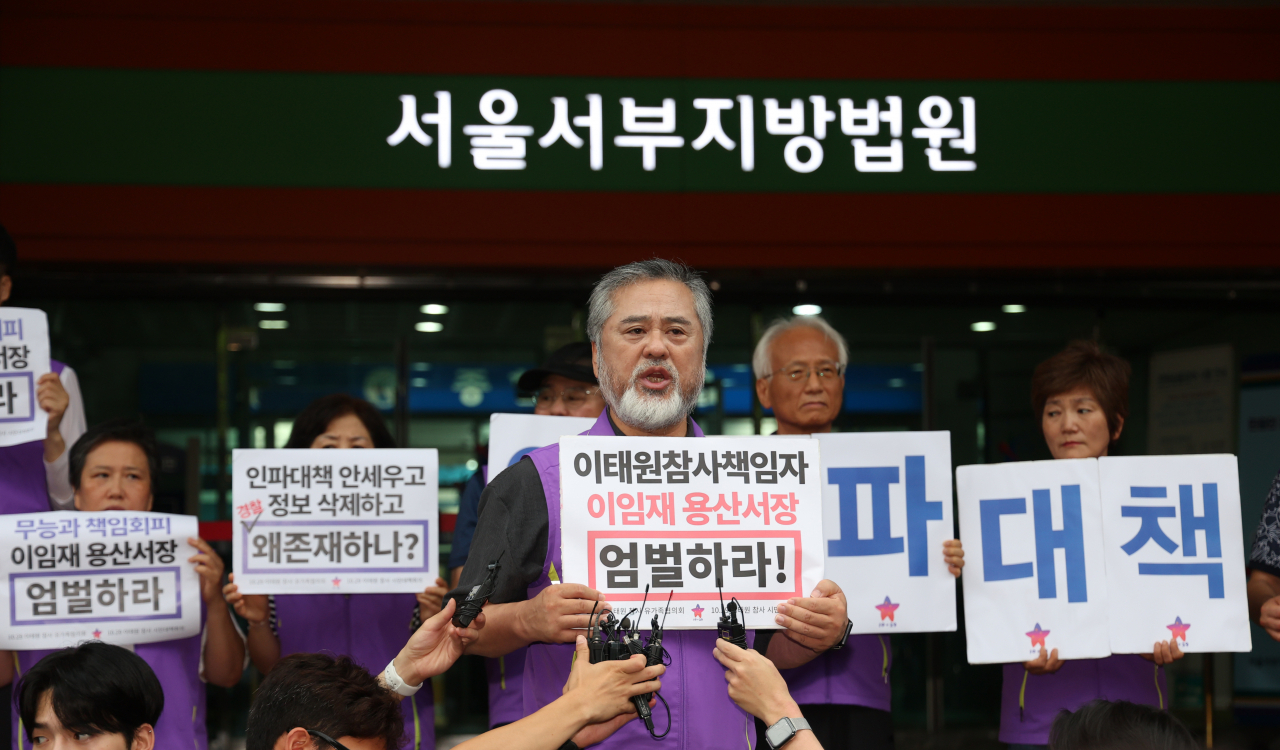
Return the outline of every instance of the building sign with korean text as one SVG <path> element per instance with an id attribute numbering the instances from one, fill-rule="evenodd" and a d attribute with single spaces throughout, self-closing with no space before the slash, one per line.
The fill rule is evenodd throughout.
<path id="1" fill-rule="evenodd" d="M 237 582 L 241 592 L 264 594 L 317 593 L 388 593 L 417 592 L 434 583 L 438 567 L 438 452 L 433 449 L 300 450 L 240 449 L 233 452 L 233 557 Z"/>
<path id="2" fill-rule="evenodd" d="M 615 608 L 639 606 L 649 585 L 648 606 L 639 619 L 647 623 L 649 614 L 662 612 L 669 593 L 673 595 L 667 626 L 681 629 L 714 628 L 721 613 L 717 580 L 722 581 L 724 601 L 739 600 L 748 628 L 775 628 L 776 605 L 790 598 L 807 596 L 823 577 L 822 514 L 818 442 L 806 439 L 754 438 L 573 437 L 560 440 L 562 580 L 585 584 L 602 592 Z"/>
<path id="3" fill-rule="evenodd" d="M 193 517 L 144 512 L 114 511 L 95 513 L 61 511 L 0 516 L 0 552 L 3 556 L 3 584 L 0 593 L 0 649 L 31 650 L 62 648 L 93 639 L 122 645 L 172 640 L 201 634 L 201 601 L 198 575 L 188 559 L 199 552 L 186 539 L 197 536 L 197 520 Z"/>

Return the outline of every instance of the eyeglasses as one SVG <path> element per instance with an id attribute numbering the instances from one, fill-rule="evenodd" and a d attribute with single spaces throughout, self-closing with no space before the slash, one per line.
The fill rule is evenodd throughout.
<path id="1" fill-rule="evenodd" d="M 583 405 L 589 397 L 598 392 L 598 388 L 571 386 L 558 391 L 550 387 L 541 388 L 536 392 L 535 400 L 538 405 L 548 408 L 558 400 L 563 400 L 566 407 L 571 410 Z"/>
<path id="2" fill-rule="evenodd" d="M 798 364 L 785 367 L 771 373 L 768 378 L 781 373 L 793 382 L 808 381 L 811 375 L 816 373 L 820 381 L 833 381 L 842 376 L 845 370 L 845 365 L 828 362 L 819 364 L 813 367 Z"/>
<path id="3" fill-rule="evenodd" d="M 323 733 L 316 730 L 307 730 L 308 734 L 314 736 L 330 745 L 335 750 L 349 750 L 349 749 L 336 740 Z"/>

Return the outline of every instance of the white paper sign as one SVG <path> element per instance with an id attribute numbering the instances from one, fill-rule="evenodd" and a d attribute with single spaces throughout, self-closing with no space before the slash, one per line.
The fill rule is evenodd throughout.
<path id="1" fill-rule="evenodd" d="M 117 511 L 95 512 L 62 511 L 0 516 L 0 545 L 3 556 L 3 589 L 0 593 L 0 649 L 29 650 L 64 648 L 92 638 L 122 645 L 180 639 L 200 634 L 201 606 L 199 579 L 189 558 L 199 551 L 187 543 L 187 538 L 198 536 L 197 521 L 194 517 L 144 512 Z"/>
<path id="2" fill-rule="evenodd" d="M 495 413 L 491 416 L 488 461 L 488 481 L 517 462 L 526 454 L 539 448 L 559 442 L 563 436 L 577 435 L 590 429 L 597 420 L 593 418 L 524 414 Z"/>
<path id="3" fill-rule="evenodd" d="M 956 583 L 943 558 L 943 541 L 954 538 L 949 432 L 829 433 L 814 436 L 821 444 L 826 576 L 840 585 L 846 596 L 854 633 L 930 632 L 956 631 Z"/>
<path id="4" fill-rule="evenodd" d="M 438 567 L 438 454 L 435 449 L 287 450 L 233 450 L 233 503 L 234 507 L 233 556 L 237 583 L 242 593 L 269 594 L 322 593 L 415 593 L 434 583 Z"/>
<path id="5" fill-rule="evenodd" d="M 1190 652 L 1247 652 L 1251 649 L 1236 457 L 1229 455 L 1185 455 L 1099 458 L 1103 508 L 1112 651 L 1116 653 L 1151 653 L 1154 643 L 1176 637 L 1182 650 Z"/>
<path id="6" fill-rule="evenodd" d="M 39 405 L 36 398 L 37 380 L 51 370 L 47 317 L 44 311 L 35 309 L 4 307 L 0 309 L 0 448 L 44 439 L 47 433 L 48 415 Z"/>
<path id="7" fill-rule="evenodd" d="M 822 514 L 818 441 L 771 438 L 658 438 L 573 436 L 560 440 L 562 579 L 599 589 L 616 608 L 640 606 L 646 585 L 652 587 L 641 620 L 663 613 L 668 594 L 674 592 L 666 627 L 682 629 L 714 629 L 721 612 L 716 581 L 722 579 L 724 601 L 739 600 L 748 628 L 775 628 L 776 605 L 790 598 L 808 596 L 823 577 Z"/>
<path id="8" fill-rule="evenodd" d="M 1063 659 L 1096 658 L 1109 655 L 1108 605 L 1097 459 L 1076 459 L 965 466 L 956 469 L 961 535 L 965 548 L 964 588 L 968 661 L 973 664 L 1029 661 L 1037 656 L 1042 645 Z"/>

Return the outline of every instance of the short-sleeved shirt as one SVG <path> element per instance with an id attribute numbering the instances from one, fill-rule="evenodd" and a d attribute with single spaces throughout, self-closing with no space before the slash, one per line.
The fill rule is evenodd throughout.
<path id="1" fill-rule="evenodd" d="M 1273 480 L 1262 513 L 1250 555 L 1249 567 L 1280 577 L 1280 473 Z"/>

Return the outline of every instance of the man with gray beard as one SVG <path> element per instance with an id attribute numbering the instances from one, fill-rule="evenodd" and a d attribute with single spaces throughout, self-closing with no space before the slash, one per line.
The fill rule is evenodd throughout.
<path id="1" fill-rule="evenodd" d="M 479 519 L 460 585 L 450 596 L 461 599 L 485 578 L 488 563 L 503 557 L 496 586 L 485 608 L 486 624 L 467 652 L 497 657 L 528 645 L 524 675 L 524 711 L 530 714 L 560 696 L 572 660 L 574 638 L 586 628 L 593 606 L 610 609 L 597 590 L 561 579 L 559 447 L 554 445 L 533 452 L 492 479 L 481 498 Z M 703 385 L 706 352 L 713 329 L 710 293 L 698 274 L 680 264 L 657 259 L 632 263 L 610 271 L 596 284 L 589 302 L 588 333 L 593 349 L 593 364 L 608 408 L 586 435 L 605 436 L 702 437 L 702 431 L 690 417 Z M 666 741 L 679 748 L 755 747 L 755 730 L 751 718 L 736 708 L 727 695 L 723 669 L 714 658 L 715 631 L 667 632 L 663 644 L 672 656 L 661 692 L 671 709 L 671 729 Z M 843 641 L 848 622 L 844 595 L 833 582 L 823 580 L 811 595 L 780 605 L 776 621 L 782 630 L 751 633 L 755 649 L 782 668 L 798 667 Z M 644 725 L 632 721 L 604 742 L 606 747 L 652 747 Z M 568 744 L 582 748 L 601 739 L 590 726 Z M 654 723 L 665 726 L 663 712 L 659 710 Z"/>

